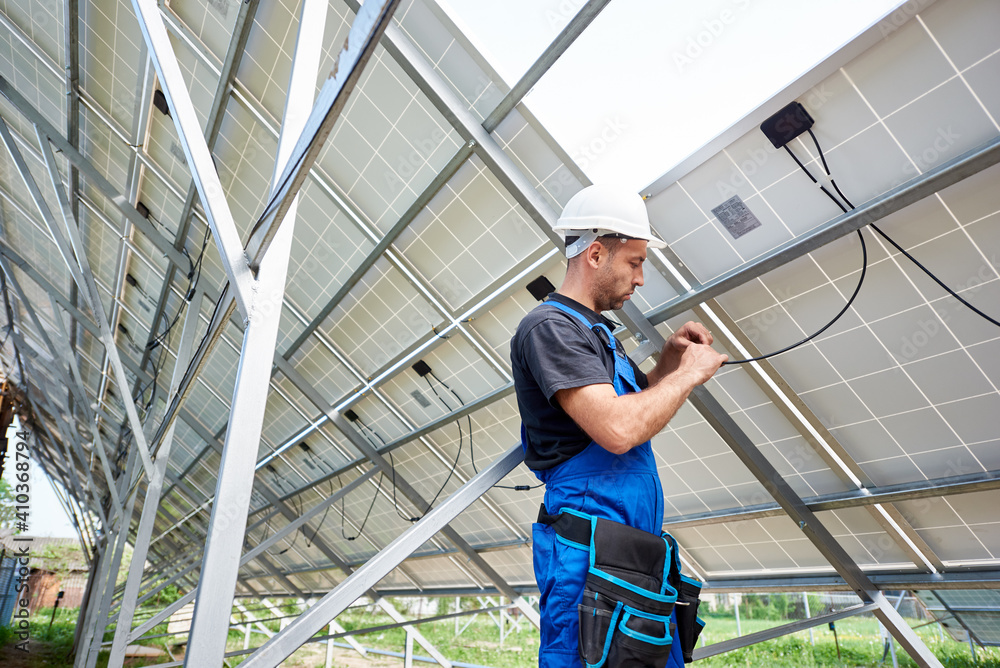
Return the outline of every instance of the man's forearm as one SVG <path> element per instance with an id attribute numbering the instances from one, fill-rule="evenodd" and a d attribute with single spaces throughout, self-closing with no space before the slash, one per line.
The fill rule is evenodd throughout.
<path id="1" fill-rule="evenodd" d="M 660 379 L 645 391 L 616 397 L 609 408 L 611 413 L 607 422 L 609 434 L 602 434 L 599 438 L 591 434 L 602 447 L 617 454 L 621 454 L 649 440 L 663 428 L 681 407 L 696 384 L 688 376 L 677 371 Z"/>

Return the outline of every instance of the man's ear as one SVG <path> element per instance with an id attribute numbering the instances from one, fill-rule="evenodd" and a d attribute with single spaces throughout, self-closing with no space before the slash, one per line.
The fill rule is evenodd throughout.
<path id="1" fill-rule="evenodd" d="M 586 262 L 595 270 L 599 267 L 602 257 L 606 256 L 607 252 L 602 243 L 595 240 L 587 249 L 584 253 Z"/>

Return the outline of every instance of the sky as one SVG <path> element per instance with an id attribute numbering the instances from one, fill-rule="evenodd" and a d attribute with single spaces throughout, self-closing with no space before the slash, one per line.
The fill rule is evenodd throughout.
<path id="1" fill-rule="evenodd" d="M 615 180 L 639 191 L 900 4 L 897 0 L 757 0 L 613 0 L 526 97 L 525 103 L 592 181 Z M 586 0 L 437 0 L 509 84 L 515 83 L 575 14 Z"/>
<path id="2" fill-rule="evenodd" d="M 29 461 L 31 479 L 29 485 L 29 513 L 27 534 L 35 536 L 66 537 L 78 538 L 74 527 L 53 490 L 53 484 L 34 458 Z M 18 484 L 15 478 L 15 436 L 19 423 L 16 418 L 8 434 L 8 457 L 5 463 L 3 477 L 13 487 Z M 34 439 L 30 436 L 28 440 L 29 447 L 35 445 Z"/>

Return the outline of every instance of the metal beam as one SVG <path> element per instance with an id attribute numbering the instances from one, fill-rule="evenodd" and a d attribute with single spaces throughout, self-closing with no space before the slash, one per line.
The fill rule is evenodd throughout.
<path id="1" fill-rule="evenodd" d="M 590 0 L 582 6 L 559 34 L 529 68 L 525 74 L 510 90 L 482 124 L 486 131 L 492 133 L 529 92 L 558 59 L 575 41 L 611 0 Z"/>
<path id="2" fill-rule="evenodd" d="M 878 504 L 883 504 L 1000 489 L 1000 471 L 989 472 L 945 477 L 816 496 L 803 499 L 803 503 L 813 512 L 828 511 Z M 753 520 L 781 516 L 785 514 L 777 503 L 764 503 L 729 509 L 684 515 L 665 519 L 664 526 L 675 529 L 722 523 Z"/>
<path id="3" fill-rule="evenodd" d="M 285 162 L 263 213 L 255 224 L 245 249 L 252 269 L 257 270 L 296 195 L 304 183 L 311 168 L 358 81 L 380 38 L 399 4 L 399 0 L 384 0 L 380 2 L 368 2 L 357 12 L 344 46 L 338 55 L 335 65 L 319 93 L 315 103 L 288 158 Z M 286 107 L 284 122 L 287 127 L 290 109 Z M 300 108 L 291 111 L 295 114 L 303 113 Z"/>
<path id="4" fill-rule="evenodd" d="M 254 478 L 257 447 L 246 446 L 259 443 L 268 393 L 271 364 L 277 336 L 297 206 L 297 196 L 288 203 L 288 220 L 274 236 L 272 252 L 261 262 L 254 281 L 248 267 L 245 279 L 256 295 L 242 309 L 247 321 L 216 490 L 208 531 L 198 590 L 185 664 L 191 666 L 220 665 L 225 651 L 227 629 L 220 627 L 230 616 L 238 573 L 239 556 L 244 541 L 246 520 Z M 282 186 L 277 176 L 285 171 L 293 154 L 291 141 L 302 133 L 304 120 L 298 116 L 299 110 L 312 105 L 327 14 L 327 0 L 303 0 L 299 27 L 271 190 L 276 193 Z M 153 24 L 169 49 L 169 40 L 155 4 L 149 0 L 132 0 L 136 6 L 145 5 L 148 14 L 146 21 Z M 230 288 L 240 287 L 230 275 Z M 202 140 L 205 157 L 212 160 Z M 192 106 L 191 118 L 196 122 Z"/>
<path id="5" fill-rule="evenodd" d="M 966 178 L 1000 162 L 1000 137 L 997 137 L 902 184 L 842 215 L 764 254 L 705 283 L 694 286 L 687 292 L 650 311 L 645 317 L 653 324 L 659 324 L 696 306 L 707 300 L 723 294 L 799 257 L 807 254 L 835 240 L 881 219 Z"/>
<path id="6" fill-rule="evenodd" d="M 132 0 L 133 7 L 169 107 L 189 167 L 220 254 L 222 264 L 230 283 L 230 287 L 239 309 L 245 319 L 251 311 L 250 300 L 254 282 L 225 193 L 200 126 L 196 113 L 155 0 Z"/>
<path id="7" fill-rule="evenodd" d="M 863 603 L 840 610 L 786 624 L 743 636 L 705 646 L 695 648 L 693 654 L 693 660 L 696 661 L 787 635 L 861 614 L 875 611 L 878 606 L 874 603 Z"/>
<path id="8" fill-rule="evenodd" d="M 95 591 L 100 591 L 99 604 L 96 615 L 91 617 L 92 626 L 90 625 L 85 633 L 83 646 L 87 646 L 89 637 L 89 652 L 77 652 L 76 664 L 88 668 L 95 668 L 107 625 L 111 601 L 130 529 L 131 519 L 138 492 L 134 492 L 124 502 L 124 512 L 117 518 L 113 542 L 114 550 L 107 564 L 106 572 L 102 571 L 98 587 Z M 128 488 L 128 482 L 132 477 L 137 461 L 135 447 L 130 452 L 123 476 L 120 476 L 118 494 L 123 494 Z"/>
<path id="9" fill-rule="evenodd" d="M 428 513 L 313 606 L 260 648 L 241 665 L 251 668 L 274 668 L 395 568 L 414 550 L 433 536 L 520 463 L 524 457 L 519 444 L 493 462 L 465 485 Z"/>
<path id="10" fill-rule="evenodd" d="M 970 568 L 935 574 L 910 571 L 870 572 L 866 575 L 881 590 L 947 590 L 1000 589 L 1000 571 L 994 567 L 981 569 Z M 737 593 L 824 591 L 850 591 L 851 587 L 843 578 L 833 574 L 809 574 L 805 575 L 768 576 L 729 578 L 711 578 L 703 593 Z"/>
<path id="11" fill-rule="evenodd" d="M 159 450 L 153 473 L 147 484 L 141 515 L 133 544 L 133 551 L 120 609 L 109 659 L 108 666 L 119 668 L 123 665 L 137 599 L 154 523 L 156 518 L 165 474 L 173 441 L 175 422 L 165 436 Z M 200 309 L 201 297 L 200 293 L 189 304 L 186 312 L 168 396 L 176 392 L 181 376 L 190 356 Z"/>
<path id="12" fill-rule="evenodd" d="M 216 91 L 206 125 L 206 145 L 210 151 L 214 150 L 225 115 L 225 111 L 230 97 L 230 90 L 245 52 L 246 46 L 260 0 L 247 0 L 241 3 L 226 56 L 222 66 Z M 184 200 L 173 247 L 179 252 L 184 249 L 198 191 L 192 180 Z M 177 267 L 169 264 L 153 316 L 150 336 L 155 336 L 164 313 Z M 152 351 L 146 349 L 143 353 L 140 368 L 144 369 L 150 358 Z"/>
<path id="13" fill-rule="evenodd" d="M 129 386 L 115 339 L 115 335 L 109 324 L 90 264 L 85 250 L 85 246 L 55 163 L 55 159 L 46 137 L 35 128 L 49 175 L 51 185 L 56 193 L 62 211 L 64 227 L 68 235 L 71 250 L 64 247 L 66 243 L 54 226 L 50 230 L 70 268 L 76 282 L 96 319 L 108 361 L 113 368 L 117 384 L 123 395 L 128 392 Z M 152 461 L 135 404 L 130 398 L 123 396 L 122 400 L 133 434 L 133 438 L 148 478 L 152 473 Z M 74 253 L 79 272 L 73 270 L 71 258 Z M 39 205 L 42 216 L 47 220 L 51 215 Z M 0 132 L 4 131 L 5 125 L 0 121 Z"/>

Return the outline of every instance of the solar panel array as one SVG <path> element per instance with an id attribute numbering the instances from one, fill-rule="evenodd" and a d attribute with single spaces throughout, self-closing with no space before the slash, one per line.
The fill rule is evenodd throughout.
<path id="1" fill-rule="evenodd" d="M 376 447 L 390 446 L 395 474 L 427 499 L 446 497 L 519 440 L 519 422 L 510 374 L 509 339 L 518 322 L 536 303 L 523 286 L 542 273 L 558 286 L 565 262 L 518 193 L 467 141 L 443 103 L 383 41 L 369 63 L 302 189 L 276 351 L 335 412 L 355 411 L 357 432 Z M 139 231 L 91 176 L 79 176 L 79 225 L 104 308 L 125 364 L 130 387 L 120 387 L 60 254 L 9 153 L 0 153 L 1 240 L 15 333 L 1 350 L 8 375 L 30 387 L 43 465 L 85 509 L 108 503 L 108 492 L 92 429 L 102 430 L 116 473 L 127 466 L 127 451 L 114 452 L 126 417 L 123 402 L 153 380 L 160 390 L 145 415 L 154 429 L 163 416 L 185 312 L 198 313 L 196 342 L 206 333 L 225 275 L 214 241 L 206 236 L 206 216 L 195 194 L 175 124 L 152 104 L 158 84 L 130 2 L 80 3 L 79 112 L 74 120 L 66 93 L 62 14 L 47 3 L 0 1 L 0 74 L 24 101 L 0 98 L 0 113 L 51 209 L 59 209 L 28 108 L 61 137 L 78 121 L 80 154 L 131 203 L 148 208 L 150 229 Z M 890 245 L 866 229 L 868 268 L 864 288 L 844 317 L 812 342 L 756 366 L 728 366 L 706 386 L 862 569 L 873 573 L 950 574 L 1000 566 L 1000 489 L 1000 331 L 961 306 Z M 689 289 L 750 265 L 836 219 L 841 213 L 755 125 L 794 98 L 804 103 L 837 184 L 859 205 L 1000 135 L 1000 9 L 987 0 L 908 3 L 857 39 L 859 55 L 838 55 L 758 110 L 733 134 L 650 186 L 646 207 L 668 247 L 653 256 L 634 303 L 651 316 Z M 210 116 L 241 3 L 176 0 L 160 7 L 202 127 L 220 124 L 212 155 L 240 233 L 246 240 L 268 194 L 298 21 L 297 1 L 262 2 L 246 28 L 247 43 L 216 120 Z M 687 566 L 710 583 L 792 576 L 820 581 L 834 570 L 793 521 L 772 507 L 770 495 L 696 409 L 686 405 L 653 442 L 665 491 L 668 529 L 677 537 Z M 858 237 L 849 234 L 656 325 L 664 337 L 687 319 L 707 320 L 730 357 L 774 350 L 818 330 L 845 304 L 862 272 Z M 278 364 L 272 372 L 246 540 L 254 546 L 373 467 Z M 149 559 L 152 570 L 199 558 L 204 545 L 240 356 L 242 324 L 231 321 L 180 410 Z M 421 515 L 387 477 L 375 473 L 301 532 L 294 532 L 241 569 L 238 595 L 323 594 L 346 577 L 329 553 L 355 568 L 382 549 Z M 1000 168 L 994 165 L 884 218 L 878 224 L 963 296 L 994 316 L 1000 315 Z M 485 122 L 510 89 L 433 0 L 412 0 L 398 10 L 393 21 L 440 85 L 478 123 Z M 509 584 L 532 591 L 531 526 L 542 492 L 493 488 L 450 524 Z M 497 124 L 491 136 L 534 192 L 556 211 L 589 180 L 522 103 Z M 395 594 L 476 593 L 496 586 L 441 535 L 427 542 L 377 586 Z M 82 382 L 99 424 L 87 424 L 85 408 L 68 394 L 53 350 L 28 309 L 57 347 L 72 340 Z M 353 7 L 335 0 L 328 15 L 320 71 L 329 72 L 354 17 Z M 735 239 L 711 211 L 737 195 L 761 224 Z M 817 147 L 804 135 L 789 145 L 815 175 L 823 171 Z M 935 480 L 966 480 L 959 494 L 934 494 Z M 522 466 L 504 484 L 532 485 L 535 477 Z M 991 643 L 987 621 L 968 616 L 970 627 Z M 865 494 L 893 489 L 894 500 L 874 505 Z M 409 367 L 422 358 L 437 377 L 420 377 Z M 63 152 L 54 159 L 62 181 L 72 178 Z M 618 333 L 630 351 L 642 350 L 625 330 Z M 198 296 L 184 301 L 197 276 Z"/>
<path id="2" fill-rule="evenodd" d="M 944 590 L 919 592 L 919 597 L 927 609 L 931 611 L 953 638 L 959 641 L 967 641 L 970 634 L 977 644 L 987 646 L 1000 646 L 1000 598 L 995 591 L 986 590 L 966 591 L 954 591 Z"/>

